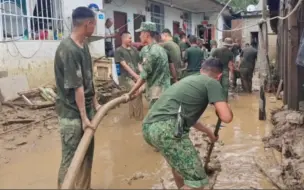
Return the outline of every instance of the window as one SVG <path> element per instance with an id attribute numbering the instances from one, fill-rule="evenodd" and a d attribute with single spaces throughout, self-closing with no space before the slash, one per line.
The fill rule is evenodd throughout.
<path id="1" fill-rule="evenodd" d="M 192 26 L 191 13 L 185 12 L 183 14 L 183 19 L 185 24 L 187 25 L 186 30 L 186 34 L 188 35 L 192 35 Z"/>
<path id="2" fill-rule="evenodd" d="M 58 40 L 62 39 L 64 30 L 62 10 L 62 0 L 0 0 L 0 28 L 2 29 L 0 38 L 5 41 L 8 40 L 20 39 L 25 40 Z"/>
<path id="3" fill-rule="evenodd" d="M 157 31 L 158 32 L 160 33 L 164 28 L 164 5 L 160 4 L 152 3 L 151 6 L 151 22 L 152 22 L 156 23 Z"/>

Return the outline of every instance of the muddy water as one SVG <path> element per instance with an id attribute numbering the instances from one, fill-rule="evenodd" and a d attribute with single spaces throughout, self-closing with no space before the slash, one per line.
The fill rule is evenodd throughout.
<path id="1" fill-rule="evenodd" d="M 141 123 L 128 119 L 127 110 L 127 106 L 123 105 L 118 109 L 112 111 L 108 116 L 100 125 L 95 137 L 95 153 L 93 171 L 92 188 L 151 188 L 154 184 L 159 183 L 160 178 L 166 169 L 164 162 L 161 156 L 157 153 L 144 142 L 141 133 Z M 250 96 L 240 96 L 230 102 L 235 116 L 233 122 L 220 131 L 220 138 L 224 143 L 221 154 L 222 171 L 214 188 L 273 188 L 264 178 L 255 167 L 252 158 L 254 156 L 263 156 L 264 152 L 261 138 L 271 130 L 271 123 L 258 121 L 258 105 L 257 96 L 254 95 Z M 36 141 L 35 129 L 28 137 L 28 146 L 14 150 L 5 152 L 4 156 L 9 158 L 9 162 L 5 164 L 0 164 L 0 188 L 56 188 L 56 180 L 58 168 L 60 160 L 60 142 L 58 131 L 54 131 L 40 139 Z M 208 123 L 215 123 L 214 111 L 211 108 L 205 113 L 203 122 Z M 143 179 L 134 180 L 130 183 L 129 179 L 139 172 Z M 268 108 L 276 107 L 279 105 L 268 103 Z"/>

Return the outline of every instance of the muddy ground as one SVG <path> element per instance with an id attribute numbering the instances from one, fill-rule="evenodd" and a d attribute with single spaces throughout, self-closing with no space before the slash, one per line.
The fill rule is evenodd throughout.
<path id="1" fill-rule="evenodd" d="M 26 152 L 30 152 L 33 146 L 37 146 L 37 141 L 44 136 L 52 135 L 55 133 L 59 134 L 59 128 L 56 114 L 53 107 L 34 110 L 27 109 L 14 106 L 14 108 L 5 106 L 3 106 L 0 118 L 1 127 L 0 128 L 0 146 L 3 147 L 0 152 L 0 167 L 7 164 L 10 164 L 10 159 L 12 159 L 13 152 L 17 151 Z M 199 151 L 201 159 L 204 160 L 207 148 L 210 144 L 208 137 L 200 132 L 195 130 L 191 130 L 190 136 L 197 150 Z M 214 149 L 209 166 L 214 171 L 212 175 L 210 175 L 210 188 L 214 186 L 216 177 L 219 172 L 221 167 L 217 156 L 220 151 L 219 148 L 222 144 L 217 142 Z M 159 184 L 153 185 L 152 189 L 160 189 L 164 188 L 169 189 L 176 188 L 171 172 L 171 171 L 166 164 L 162 167 L 166 168 L 166 169 L 163 175 L 159 180 Z M 147 175 L 141 172 L 137 172 L 127 180 L 129 185 L 134 181 L 144 178 Z M 26 124 L 9 124 L 9 122 L 16 120 L 23 120 L 21 119 L 34 120 L 30 123 Z M 212 129 L 215 126 L 209 125 Z"/>
<path id="2" fill-rule="evenodd" d="M 277 172 L 270 176 L 275 179 L 277 179 L 278 185 L 282 190 L 282 188 L 293 189 L 303 189 L 304 187 L 304 127 L 304 113 L 302 112 L 291 111 L 284 108 L 277 110 L 273 111 L 271 119 L 274 127 L 269 136 L 263 139 L 266 148 L 272 148 L 280 153 L 280 159 L 278 159 L 278 164 L 276 168 Z"/>

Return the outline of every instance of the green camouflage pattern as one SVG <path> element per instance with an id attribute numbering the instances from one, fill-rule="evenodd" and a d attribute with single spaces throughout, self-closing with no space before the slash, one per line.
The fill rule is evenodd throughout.
<path id="1" fill-rule="evenodd" d="M 165 91 L 166 89 L 170 87 L 170 78 L 171 76 L 169 68 L 168 57 L 166 52 L 164 48 L 159 45 L 155 43 L 146 46 L 142 48 L 140 55 L 142 62 L 142 66 L 143 70 L 140 74 L 141 78 L 146 81 L 146 97 L 149 102 L 154 99 L 158 99 L 160 97 L 161 93 Z"/>
<path id="2" fill-rule="evenodd" d="M 84 133 L 82 126 L 82 122 L 80 118 L 76 119 L 64 118 L 59 117 L 59 122 L 61 138 L 62 148 L 62 157 L 58 177 L 58 188 L 60 188 L 62 184 L 68 169 L 71 163 L 77 148 L 79 144 Z M 74 183 L 74 188 L 79 189 L 89 189 L 91 182 L 91 172 L 93 160 L 94 146 L 94 139 L 92 139 L 84 159 L 83 163 L 80 168 L 79 174 L 77 175 L 77 179 L 75 185 Z M 88 113 L 88 116 L 90 120 L 93 118 L 95 112 L 92 108 Z"/>
<path id="3" fill-rule="evenodd" d="M 198 154 L 189 137 L 189 133 L 185 133 L 180 139 L 175 138 L 174 135 L 176 120 L 172 119 L 170 120 L 160 121 L 149 124 L 143 124 L 143 135 L 146 142 L 150 145 L 156 148 L 163 155 L 170 166 L 175 169 L 178 173 L 182 175 L 185 185 L 186 185 L 192 188 L 200 188 L 206 186 L 208 183 L 208 177 L 205 172 L 202 163 Z"/>
<path id="4" fill-rule="evenodd" d="M 142 22 L 140 28 L 134 31 L 137 32 L 146 31 L 155 32 L 157 31 L 156 24 L 153 22 Z"/>

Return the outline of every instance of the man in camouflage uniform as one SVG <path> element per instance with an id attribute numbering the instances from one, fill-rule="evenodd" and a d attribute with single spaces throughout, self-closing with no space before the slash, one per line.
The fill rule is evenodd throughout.
<path id="1" fill-rule="evenodd" d="M 115 54 L 115 62 L 121 66 L 120 68 L 121 74 L 119 78 L 119 83 L 129 91 L 135 83 L 139 78 L 139 74 L 138 65 L 140 61 L 139 54 L 139 53 L 136 48 L 131 45 L 132 43 L 132 38 L 130 33 L 128 32 L 123 32 L 121 36 L 122 45 L 116 49 Z M 129 104 L 129 114 L 130 118 L 134 118 L 141 121 L 143 118 L 143 108 L 142 95 L 140 95 L 135 99 L 130 101 Z"/>
<path id="2" fill-rule="evenodd" d="M 253 74 L 257 57 L 257 51 L 252 45 L 248 47 L 246 47 L 244 48 L 241 53 L 240 58 L 241 56 L 240 72 L 243 89 L 246 92 L 251 93 L 252 91 L 252 82 Z"/>
<path id="3" fill-rule="evenodd" d="M 179 47 L 173 40 L 171 32 L 169 29 L 165 29 L 162 31 L 161 38 L 164 43 L 161 44 L 167 52 L 170 69 L 172 80 L 171 84 L 177 82 L 180 77 L 181 73 L 181 51 Z"/>
<path id="4" fill-rule="evenodd" d="M 233 46 L 231 38 L 226 38 L 223 43 L 223 47 L 215 49 L 211 55 L 212 57 L 220 59 L 223 65 L 223 72 L 221 82 L 224 92 L 227 102 L 228 100 L 228 96 L 229 84 L 230 80 L 229 75 L 233 76 L 234 65 L 233 62 L 234 57 L 232 52 L 231 51 L 232 46 Z"/>
<path id="5" fill-rule="evenodd" d="M 198 120 L 209 104 L 213 104 L 216 110 L 218 116 L 223 122 L 228 123 L 232 121 L 233 115 L 226 101 L 220 83 L 216 80 L 220 79 L 223 66 L 218 59 L 211 58 L 205 61 L 202 67 L 200 74 L 189 76 L 167 89 L 155 103 L 146 116 L 143 123 L 143 135 L 146 142 L 160 151 L 168 163 L 172 168 L 172 172 L 178 189 L 201 189 L 208 184 L 208 178 L 205 172 L 200 158 L 189 137 L 189 133 L 191 126 L 207 134 L 212 142 L 217 140 L 213 132 Z M 183 125 L 178 125 L 177 120 L 179 109 L 181 109 L 181 116 Z M 182 135 L 178 136 L 176 133 L 178 126 Z"/>
<path id="6" fill-rule="evenodd" d="M 59 119 L 62 147 L 62 156 L 58 179 L 58 188 L 61 188 L 64 178 L 74 156 L 76 150 L 85 130 L 92 127 L 91 121 L 96 110 L 100 108 L 100 106 L 96 98 L 93 83 L 92 61 L 88 46 L 85 42 L 85 39 L 93 34 L 96 24 L 95 15 L 93 11 L 86 7 L 78 7 L 72 12 L 73 30 L 71 36 L 61 41 L 61 42 L 56 51 L 54 67 L 57 91 L 56 105 L 56 109 Z M 74 188 L 79 189 L 89 189 L 91 181 L 91 171 L 93 159 L 94 145 L 94 139 L 92 139 L 79 172 Z"/>
<path id="7" fill-rule="evenodd" d="M 154 42 L 153 37 L 156 30 L 156 24 L 152 22 L 142 22 L 140 28 L 135 31 L 140 32 L 140 36 L 141 42 L 146 45 L 142 49 L 140 55 L 142 63 L 139 67 L 140 73 L 140 77 L 129 93 L 130 96 L 134 95 L 136 92 L 140 93 L 142 92 L 137 90 L 146 82 L 146 91 L 147 99 L 150 104 L 150 109 L 154 103 L 160 96 L 170 85 L 170 73 L 169 68 L 168 57 L 164 48 Z"/>

